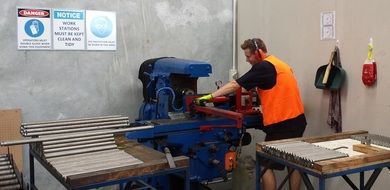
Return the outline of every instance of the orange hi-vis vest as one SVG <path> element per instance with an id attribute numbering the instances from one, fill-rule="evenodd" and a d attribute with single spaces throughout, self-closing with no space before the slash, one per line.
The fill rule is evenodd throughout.
<path id="1" fill-rule="evenodd" d="M 264 59 L 274 65 L 276 72 L 276 83 L 274 87 L 267 90 L 263 90 L 258 88 L 257 91 L 260 97 L 263 116 L 263 123 L 265 127 L 277 123 L 290 119 L 294 118 L 304 113 L 304 109 L 303 104 L 301 100 L 297 83 L 292 70 L 286 63 L 279 59 L 274 56 L 270 55 Z"/>

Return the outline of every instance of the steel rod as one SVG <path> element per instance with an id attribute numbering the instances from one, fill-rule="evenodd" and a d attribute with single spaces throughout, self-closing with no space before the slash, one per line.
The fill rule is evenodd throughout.
<path id="1" fill-rule="evenodd" d="M 125 162 L 113 163 L 108 163 L 89 168 L 83 168 L 75 170 L 69 171 L 60 172 L 63 176 L 67 177 L 68 176 L 80 174 L 94 172 L 105 170 L 109 169 L 122 167 L 134 165 L 141 163 L 143 162 L 138 162 L 140 163 L 135 162 L 131 163 L 124 161 Z"/>
<path id="2" fill-rule="evenodd" d="M 129 125 L 127 124 L 115 124 L 117 125 L 112 125 L 98 126 L 94 127 L 80 128 L 68 129 L 51 131 L 39 132 L 27 133 L 23 135 L 28 137 L 32 136 L 51 135 L 58 134 L 67 133 L 80 132 L 85 131 L 89 131 L 103 129 L 108 129 L 112 128 L 125 127 Z"/>
<path id="3" fill-rule="evenodd" d="M 108 142 L 92 143 L 82 145 L 72 146 L 57 148 L 48 149 L 44 149 L 44 153 L 46 154 L 47 153 L 59 152 L 64 151 L 73 150 L 87 148 L 103 146 L 108 145 L 115 145 L 115 141 L 106 141 Z"/>
<path id="4" fill-rule="evenodd" d="M 5 161 L 9 161 L 9 159 L 7 158 L 0 158 L 1 163 L 2 162 Z"/>
<path id="5" fill-rule="evenodd" d="M 22 126 L 26 125 L 30 125 L 45 124 L 51 123 L 68 122 L 77 121 L 86 120 L 90 120 L 103 119 L 107 118 L 122 117 L 121 115 L 113 115 L 111 116 L 107 116 L 93 117 L 85 118 L 69 119 L 60 120 L 50 121 L 44 121 L 36 122 L 22 123 Z"/>
<path id="6" fill-rule="evenodd" d="M 89 127 L 106 125 L 119 124 L 127 124 L 130 122 L 127 120 L 119 120 L 117 121 L 102 122 L 96 123 L 91 123 L 75 125 L 65 125 L 50 127 L 39 128 L 25 129 L 23 127 L 21 131 L 24 133 L 39 132 L 41 132 L 50 131 L 66 129 L 79 128 Z"/>
<path id="7" fill-rule="evenodd" d="M 6 165 L 4 166 L 0 166 L 0 170 L 3 170 L 12 169 L 12 166 L 10 165 Z"/>
<path id="8" fill-rule="evenodd" d="M 16 184 L 18 183 L 18 180 L 16 179 L 10 179 L 8 180 L 0 181 L 0 186 L 4 186 Z M 1 187 L 0 187 L 1 190 L 3 188 Z"/>
<path id="9" fill-rule="evenodd" d="M 75 138 L 93 136 L 106 134 L 119 133 L 135 131 L 151 129 L 155 126 L 142 126 L 140 127 L 133 127 L 122 129 L 116 129 L 104 131 L 99 131 L 87 133 L 77 134 L 58 136 L 49 137 L 35 138 L 22 140 L 8 141 L 4 141 L 0 143 L 1 146 L 8 146 L 25 144 L 41 142 L 48 141 L 54 141 L 58 140 Z"/>
<path id="10" fill-rule="evenodd" d="M 105 135 L 100 135 L 85 137 L 78 138 L 66 139 L 55 141 L 47 141 L 43 142 L 44 147 L 45 146 L 47 145 L 47 146 L 59 144 L 61 145 L 62 144 L 77 142 L 96 139 L 101 139 L 109 137 L 113 137 L 113 134 L 103 134 Z"/>
<path id="11" fill-rule="evenodd" d="M 43 146 L 44 149 L 49 149 L 58 148 L 74 146 L 86 144 L 99 143 L 99 142 L 114 141 L 114 137 L 109 137 L 107 138 L 97 139 L 81 141 L 77 142 L 64 143 L 60 144 L 46 145 Z"/>
<path id="12" fill-rule="evenodd" d="M 63 156 L 70 155 L 78 154 L 90 152 L 95 152 L 103 150 L 114 149 L 118 148 L 117 147 L 116 145 L 106 145 L 108 146 L 96 147 L 82 149 L 72 150 L 59 152 L 51 153 L 46 153 L 45 156 L 46 158 L 50 158 Z"/>
<path id="13" fill-rule="evenodd" d="M 10 165 L 11 164 L 10 161 L 1 161 L 0 164 L 0 166 L 6 165 Z"/>
<path id="14" fill-rule="evenodd" d="M 21 186 L 20 184 L 15 184 L 17 185 L 13 185 L 1 187 L 1 190 L 20 190 Z"/>
<path id="15" fill-rule="evenodd" d="M 121 154 L 119 153 L 122 151 L 117 150 L 117 151 L 107 155 L 102 153 L 104 151 L 99 151 L 100 154 L 101 152 L 101 155 L 82 157 L 76 157 L 72 159 L 66 159 L 54 161 L 50 162 L 50 164 L 54 166 L 59 168 L 63 166 L 67 167 L 68 166 L 71 164 L 72 165 L 76 165 L 79 163 L 86 163 L 93 162 L 106 161 L 110 159 L 115 158 L 122 160 L 125 160 L 130 158 L 132 156 L 125 153 Z M 65 157 L 60 157 L 63 158 Z"/>
<path id="16" fill-rule="evenodd" d="M 128 121 L 128 117 L 119 117 L 117 118 L 105 118 L 103 119 L 87 120 L 74 121 L 68 122 L 63 122 L 42 124 L 28 125 L 24 125 L 23 128 L 26 129 L 36 128 L 49 127 L 57 126 L 68 125 L 74 125 L 78 124 L 93 123 L 109 121 L 125 120 L 127 119 Z"/>
<path id="17" fill-rule="evenodd" d="M 8 179 L 16 178 L 16 174 L 9 174 L 7 175 L 1 175 L 0 177 L 0 181 Z"/>
<path id="18" fill-rule="evenodd" d="M 2 170 L 1 172 L 0 170 L 0 175 L 11 174 L 15 172 L 12 170 Z"/>
<path id="19" fill-rule="evenodd" d="M 130 163 L 135 161 L 139 162 L 139 160 L 130 155 L 125 156 L 127 157 L 110 157 L 98 158 L 94 160 L 80 160 L 79 162 L 75 162 L 64 164 L 51 164 L 59 171 L 64 171 L 69 170 L 73 168 L 77 168 L 77 169 L 89 167 L 95 167 L 99 165 L 105 165 L 108 163 L 115 163 L 119 162 L 126 161 Z"/>
<path id="20" fill-rule="evenodd" d="M 95 157 L 104 156 L 111 156 L 115 154 L 119 151 L 121 152 L 120 150 L 116 149 L 112 149 L 110 150 L 101 151 L 97 152 L 85 153 L 76 155 L 72 155 L 60 157 L 47 159 L 46 160 L 51 163 L 63 163 L 68 162 L 77 161 L 81 159 L 90 159 Z"/>

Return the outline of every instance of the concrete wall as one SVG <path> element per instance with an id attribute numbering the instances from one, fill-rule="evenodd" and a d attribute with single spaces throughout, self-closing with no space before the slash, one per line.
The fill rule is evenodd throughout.
<path id="1" fill-rule="evenodd" d="M 315 73 L 318 67 L 327 64 L 331 52 L 335 46 L 336 40 L 320 41 L 320 11 L 336 11 L 336 37 L 340 42 L 340 51 L 342 64 L 347 73 L 347 79 L 341 92 L 343 127 L 343 131 L 366 130 L 372 133 L 390 136 L 389 121 L 390 108 L 389 89 L 390 74 L 388 76 L 390 57 L 390 34 L 390 13 L 388 9 L 390 2 L 385 0 L 372 1 L 356 0 L 322 0 L 318 1 L 306 0 L 247 0 L 238 2 L 238 42 L 242 43 L 245 39 L 259 37 L 267 43 L 269 52 L 289 63 L 293 68 L 299 83 L 302 97 L 305 104 L 305 108 L 308 124 L 305 136 L 325 135 L 333 133 L 326 123 L 329 101 L 329 92 L 314 88 Z M 374 38 L 374 55 L 377 62 L 378 72 L 378 80 L 376 85 L 369 88 L 364 86 L 361 80 L 362 65 L 367 55 L 367 45 L 370 37 Z M 372 189 L 389 189 L 389 171 L 384 169 Z M 344 180 L 334 179 L 327 181 L 328 189 L 348 189 Z M 249 69 L 250 65 L 246 63 L 242 51 L 238 49 L 239 71 L 241 75 Z M 262 140 L 264 136 L 261 131 L 254 131 L 257 140 Z M 253 144 L 245 149 L 247 154 L 254 154 L 254 148 Z M 352 179 L 356 184 L 358 181 L 358 175 L 354 175 Z M 279 182 L 282 174 L 278 173 Z M 253 179 L 247 182 L 253 184 Z"/>
<path id="2" fill-rule="evenodd" d="M 232 6 L 230 0 L 199 0 L 195 1 L 187 0 L 71 0 L 64 1 L 48 0 L 43 1 L 29 0 L 20 1 L 10 0 L 4 0 L 1 7 L 0 32 L 2 34 L 0 70 L 0 108 L 21 108 L 24 122 L 87 117 L 103 115 L 119 114 L 130 117 L 130 121 L 137 118 L 139 107 L 142 101 L 142 85 L 138 78 L 138 67 L 144 60 L 164 56 L 168 56 L 205 61 L 211 63 L 213 67 L 213 75 L 209 78 L 199 80 L 200 86 L 199 92 L 209 91 L 215 88 L 213 81 L 218 80 L 227 81 L 228 77 L 227 73 L 232 63 Z M 117 24 L 117 51 L 17 51 L 17 44 L 16 7 L 51 8 L 60 8 L 111 11 L 116 12 Z M 41 183 L 54 180 L 46 180 L 43 174 L 37 182 Z M 58 189 L 58 186 L 46 186 L 40 184 L 47 189 Z"/>

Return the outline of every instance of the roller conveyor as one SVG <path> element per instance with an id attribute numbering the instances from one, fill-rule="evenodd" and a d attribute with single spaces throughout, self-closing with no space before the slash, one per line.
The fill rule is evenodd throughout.
<path id="1" fill-rule="evenodd" d="M 1 160 L 0 163 L 0 190 L 18 190 L 22 189 L 22 186 L 16 174 L 17 171 L 14 170 L 16 170 L 13 163 L 12 157 L 10 154 L 6 154 L 4 155 L 0 155 Z"/>

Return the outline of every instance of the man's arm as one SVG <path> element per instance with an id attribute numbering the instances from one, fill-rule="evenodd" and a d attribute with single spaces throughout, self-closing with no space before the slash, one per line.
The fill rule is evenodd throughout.
<path id="1" fill-rule="evenodd" d="M 225 85 L 220 88 L 216 91 L 211 94 L 213 96 L 211 97 L 216 97 L 221 96 L 234 92 L 239 88 L 240 88 L 240 85 L 235 81 L 237 80 L 233 80 L 231 81 Z"/>

